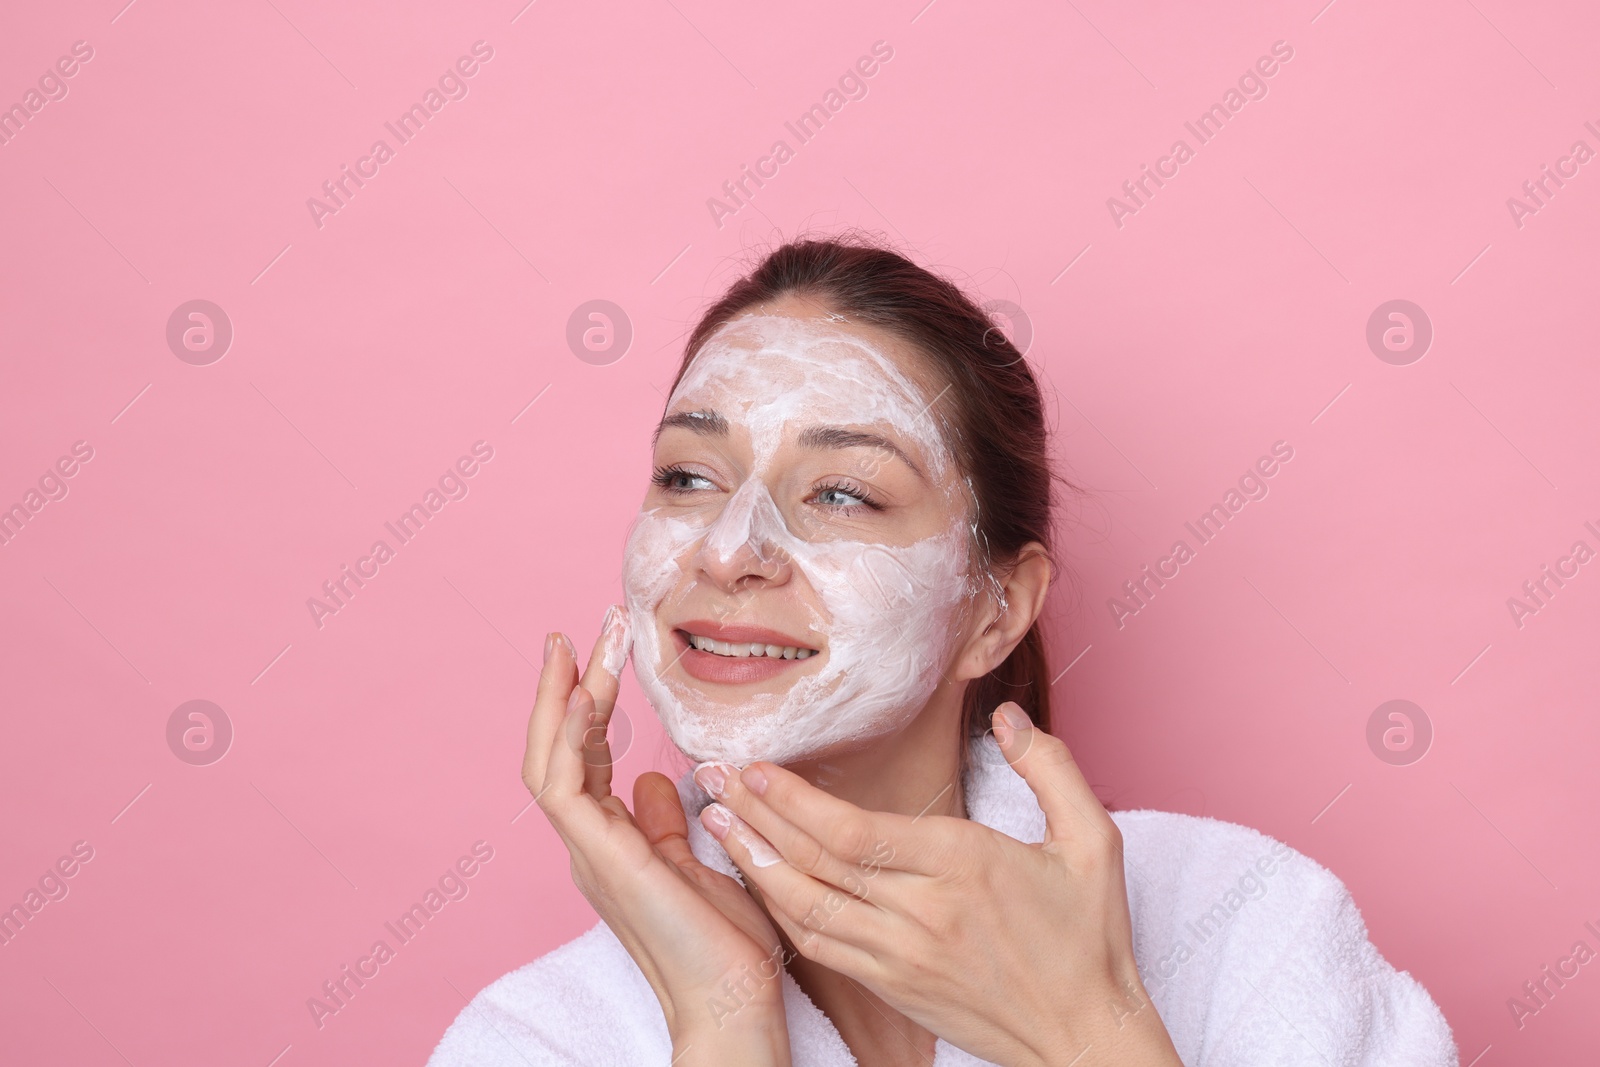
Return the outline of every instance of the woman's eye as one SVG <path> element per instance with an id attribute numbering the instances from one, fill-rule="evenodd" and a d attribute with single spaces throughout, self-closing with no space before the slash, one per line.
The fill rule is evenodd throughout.
<path id="1" fill-rule="evenodd" d="M 679 467 L 663 467 L 655 470 L 651 483 L 669 493 L 683 493 L 706 488 L 715 488 L 709 479 Z"/>
<path id="2" fill-rule="evenodd" d="M 818 493 L 818 500 L 827 505 L 844 507 L 859 506 L 865 502 L 862 498 L 841 488 L 825 488 Z"/>
<path id="3" fill-rule="evenodd" d="M 834 483 L 817 488 L 815 499 L 824 506 L 835 509 L 846 514 L 855 514 L 864 508 L 873 511 L 882 511 L 882 505 L 863 489 L 844 483 Z"/>

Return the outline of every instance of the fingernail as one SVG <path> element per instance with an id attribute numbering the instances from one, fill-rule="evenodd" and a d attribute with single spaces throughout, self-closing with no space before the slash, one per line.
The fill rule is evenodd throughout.
<path id="1" fill-rule="evenodd" d="M 752 792 L 759 796 L 764 796 L 768 786 L 768 779 L 758 767 L 752 766 L 745 769 L 741 775 L 741 780 Z"/>
<path id="2" fill-rule="evenodd" d="M 555 646 L 556 634 L 553 632 L 549 632 L 544 645 L 543 660 L 547 665 Z"/>
<path id="3" fill-rule="evenodd" d="M 1012 729 L 1019 732 L 1030 728 L 1032 724 L 1028 716 L 1017 705 L 1008 702 L 999 708 L 1001 716 Z"/>
<path id="4" fill-rule="evenodd" d="M 1003 749 L 1008 746 L 1015 735 L 1014 731 L 1002 716 L 997 718 L 991 723 L 992 733 L 997 744 Z"/>
<path id="5" fill-rule="evenodd" d="M 694 777 L 697 783 L 710 795 L 721 798 L 725 795 L 725 788 L 727 777 L 725 765 L 713 762 L 708 762 L 703 764 L 695 770 Z"/>
<path id="6" fill-rule="evenodd" d="M 569 714 L 573 712 L 578 708 L 580 700 L 580 696 L 583 691 L 582 686 L 575 686 L 570 695 L 566 707 Z"/>
<path id="7" fill-rule="evenodd" d="M 558 632 L 557 636 L 565 646 L 569 654 L 575 663 L 577 662 L 577 654 L 574 646 L 570 639 L 566 634 Z"/>
<path id="8" fill-rule="evenodd" d="M 721 841 L 726 837 L 731 825 L 730 812 L 720 804 L 713 803 L 705 809 L 705 817 L 704 821 L 708 830 L 716 840 Z"/>

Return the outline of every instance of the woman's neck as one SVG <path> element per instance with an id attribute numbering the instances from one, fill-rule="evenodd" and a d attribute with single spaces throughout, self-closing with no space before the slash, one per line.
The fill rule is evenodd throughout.
<path id="1" fill-rule="evenodd" d="M 788 769 L 824 791 L 866 810 L 899 813 L 916 817 L 923 814 L 965 816 L 961 772 L 967 745 L 961 720 L 961 698 L 966 686 L 952 687 L 942 683 L 921 713 L 900 731 L 881 737 L 858 749 L 785 765 Z"/>
<path id="2" fill-rule="evenodd" d="M 899 813 L 905 815 L 967 817 L 966 798 L 961 773 L 966 744 L 960 719 L 961 686 L 952 692 L 943 685 L 933 700 L 907 728 L 860 750 L 787 768 L 830 793 L 867 810 Z M 796 953 L 788 965 L 789 973 L 818 1009 L 829 1018 L 859 1063 L 898 1067 L 903 1064 L 924 1067 L 934 1059 L 936 1036 L 882 1000 L 869 989 L 850 978 Z M 862 868 L 866 904 L 846 906 L 871 906 L 873 868 Z"/>

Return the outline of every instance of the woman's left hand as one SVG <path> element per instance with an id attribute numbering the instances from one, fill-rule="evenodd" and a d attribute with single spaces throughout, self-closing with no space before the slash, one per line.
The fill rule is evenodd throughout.
<path id="1" fill-rule="evenodd" d="M 1042 843 L 1024 843 L 967 818 L 868 811 L 831 795 L 777 765 L 760 761 L 726 777 L 718 799 L 701 813 L 702 823 L 723 845 L 800 955 L 863 984 L 916 1023 L 973 1055 L 1001 1064 L 1095 1065 L 1100 1063 L 1181 1065 L 1135 966 L 1120 831 L 1093 793 L 1062 741 L 1032 725 L 1020 708 L 1008 701 L 994 715 L 994 733 L 1011 767 L 1025 779 L 1047 819 Z M 719 763 L 696 771 L 703 787 L 716 782 L 707 769 Z"/>

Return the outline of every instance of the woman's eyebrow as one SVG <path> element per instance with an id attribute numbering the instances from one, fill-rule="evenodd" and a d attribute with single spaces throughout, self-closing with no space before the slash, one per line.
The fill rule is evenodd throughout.
<path id="1" fill-rule="evenodd" d="M 702 411 L 680 412 L 665 416 L 657 426 L 652 437 L 652 447 L 663 431 L 670 427 L 682 428 L 701 435 L 727 438 L 729 431 L 727 420 L 716 411 Z"/>
<path id="2" fill-rule="evenodd" d="M 902 461 L 924 482 L 928 481 L 926 474 L 916 462 L 893 442 L 875 433 L 836 426 L 811 426 L 799 435 L 798 442 L 801 447 L 816 449 L 841 449 L 857 447 L 867 447 L 893 455 Z"/>

